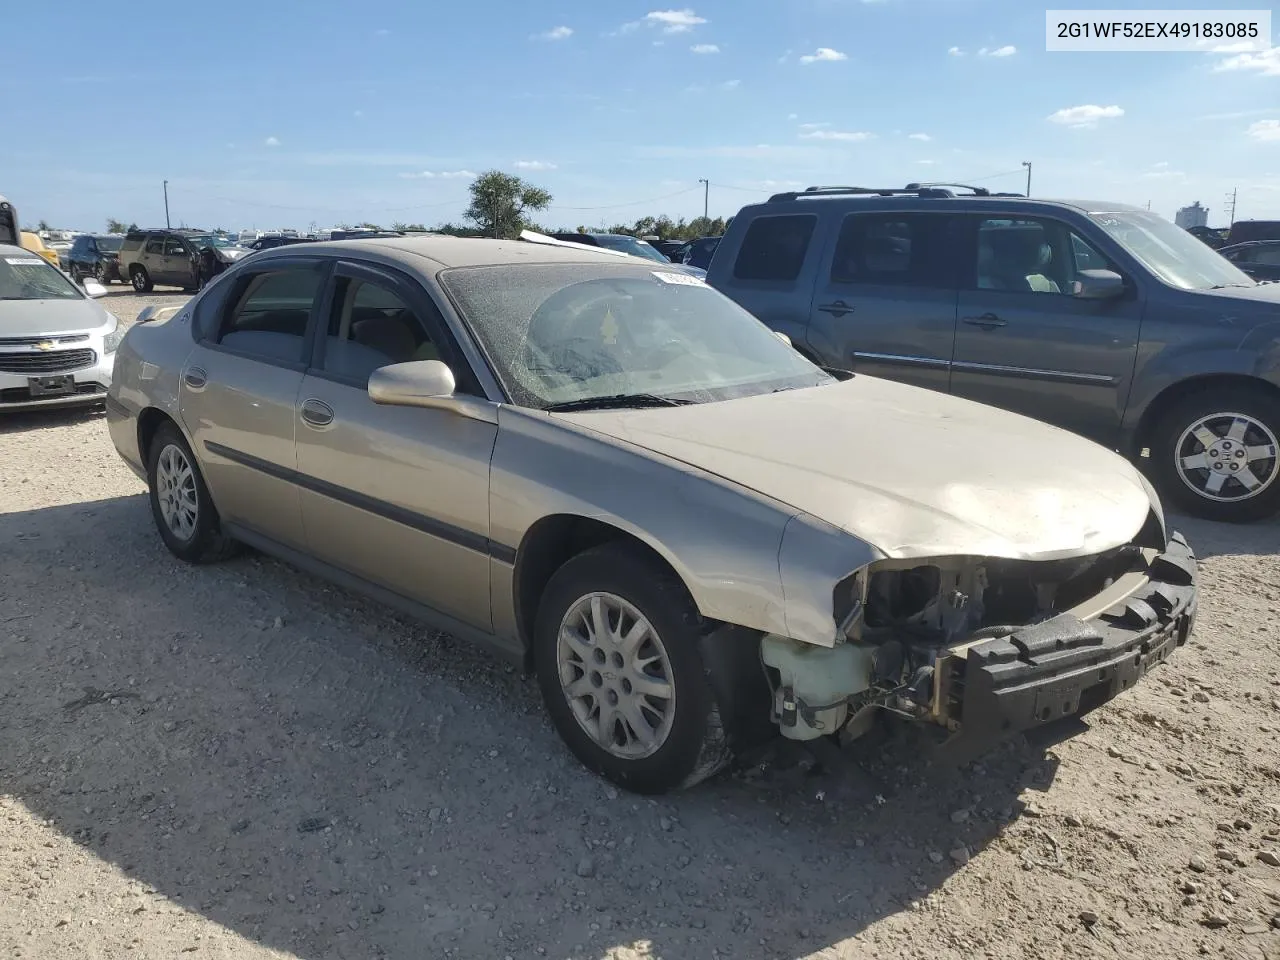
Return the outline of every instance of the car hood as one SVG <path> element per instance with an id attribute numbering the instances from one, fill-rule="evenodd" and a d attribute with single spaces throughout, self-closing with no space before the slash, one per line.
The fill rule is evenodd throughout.
<path id="1" fill-rule="evenodd" d="M 43 300 L 0 300 L 0 338 L 33 336 L 90 331 L 107 325 L 110 321 L 107 312 L 95 302 L 85 299 L 47 299 Z"/>
<path id="2" fill-rule="evenodd" d="M 1280 307 L 1280 283 L 1260 283 L 1250 287 L 1226 287 L 1214 290 L 1195 291 L 1201 295 L 1210 296 L 1222 301 L 1224 307 L 1233 302 L 1250 301 Z"/>
<path id="3" fill-rule="evenodd" d="M 551 415 L 675 459 L 755 491 L 836 526 L 894 558 L 969 555 L 1035 560 L 1091 555 L 1131 541 L 1144 525 L 1153 504 L 1148 485 L 1130 463 L 1111 451 L 1066 431 L 988 406 L 876 378 L 858 376 L 842 383 L 721 402 L 668 408 L 562 413 Z"/>

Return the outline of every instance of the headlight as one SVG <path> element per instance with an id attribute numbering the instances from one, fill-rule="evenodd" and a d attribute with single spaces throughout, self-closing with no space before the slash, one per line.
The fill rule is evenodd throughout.
<path id="1" fill-rule="evenodd" d="M 104 338 L 104 353 L 109 354 L 114 353 L 117 349 L 122 341 L 127 331 L 120 323 L 119 319 L 114 314 L 108 314 L 111 321 L 111 325 Z"/>

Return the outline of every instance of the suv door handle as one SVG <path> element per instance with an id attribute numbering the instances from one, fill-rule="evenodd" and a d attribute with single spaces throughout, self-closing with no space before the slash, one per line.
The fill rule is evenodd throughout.
<path id="1" fill-rule="evenodd" d="M 309 398 L 301 404 L 301 417 L 304 422 L 313 427 L 322 427 L 331 424 L 335 417 L 335 411 L 326 403 L 316 398 Z"/>
<path id="2" fill-rule="evenodd" d="M 183 380 L 186 385 L 193 389 L 202 389 L 207 383 L 207 373 L 203 368 L 196 366 L 188 368 L 183 375 Z"/>
<path id="3" fill-rule="evenodd" d="M 1007 322 L 996 314 L 988 312 L 978 316 L 962 318 L 964 323 L 989 329 L 1006 326 Z"/>
<path id="4" fill-rule="evenodd" d="M 823 312 L 826 312 L 837 318 L 842 317 L 853 312 L 855 308 L 842 300 L 837 300 L 831 303 L 819 305 L 817 309 Z"/>

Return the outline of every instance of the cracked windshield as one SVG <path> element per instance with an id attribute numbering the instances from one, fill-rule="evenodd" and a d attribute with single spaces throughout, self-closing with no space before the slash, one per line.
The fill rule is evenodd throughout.
<path id="1" fill-rule="evenodd" d="M 689 0 L 260 3 L 197 7 L 138 0 L 118 10 L 10 2 L 1 17 L 8 95 L 0 112 L 0 849 L 0 955 L 46 960 L 107 957 L 286 960 L 869 960 L 1280 959 L 1280 38 L 1274 4 L 1142 3 L 1113 9 L 1041 7 L 1019 0 Z"/>

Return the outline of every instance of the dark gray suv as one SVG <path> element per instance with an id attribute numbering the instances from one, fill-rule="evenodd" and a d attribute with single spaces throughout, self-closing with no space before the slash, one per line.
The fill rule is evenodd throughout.
<path id="1" fill-rule="evenodd" d="M 746 207 L 734 218 L 710 265 L 707 281 L 792 340 L 798 350 L 823 367 L 895 379 L 1010 409 L 1072 430 L 1132 456 L 1150 475 L 1165 499 L 1199 516 L 1228 521 L 1251 521 L 1280 511 L 1277 440 L 1280 435 L 1280 284 L 1259 284 L 1187 232 L 1145 210 L 1116 203 L 1038 200 L 962 186 L 913 184 L 904 189 L 810 188 Z M 1019 457 L 992 437 L 991 459 Z"/>

